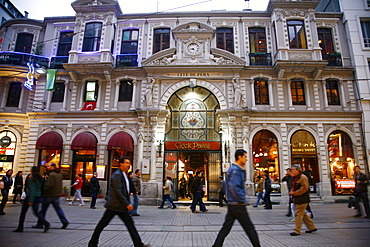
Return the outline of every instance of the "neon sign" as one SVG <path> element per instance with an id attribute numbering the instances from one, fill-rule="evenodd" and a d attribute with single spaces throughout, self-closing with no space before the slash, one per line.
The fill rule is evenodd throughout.
<path id="1" fill-rule="evenodd" d="M 27 75 L 27 79 L 24 84 L 24 87 L 30 90 L 33 90 L 35 78 L 36 76 L 36 70 L 33 63 L 27 63 L 27 65 L 29 69 Z"/>

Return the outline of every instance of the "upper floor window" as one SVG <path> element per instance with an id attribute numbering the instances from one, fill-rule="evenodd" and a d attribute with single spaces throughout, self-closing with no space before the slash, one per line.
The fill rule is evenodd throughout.
<path id="1" fill-rule="evenodd" d="M 132 29 L 134 30 L 123 30 L 122 37 L 121 50 L 121 54 L 137 54 L 138 42 L 138 35 L 139 31 L 136 29 Z"/>
<path id="2" fill-rule="evenodd" d="M 304 82 L 302 81 L 291 81 L 290 87 L 291 85 L 291 91 L 292 101 L 293 105 L 305 105 L 305 97 L 304 86 Z"/>
<path id="3" fill-rule="evenodd" d="M 366 47 L 370 47 L 370 21 L 361 21 L 361 25 L 363 37 L 364 46 Z"/>
<path id="4" fill-rule="evenodd" d="M 266 38 L 265 29 L 263 28 L 249 28 L 249 32 L 250 48 L 250 53 L 262 52 L 265 53 L 266 51 Z"/>
<path id="5" fill-rule="evenodd" d="M 99 51 L 100 47 L 101 34 L 102 28 L 102 23 L 98 22 L 94 22 L 86 24 L 86 28 L 84 38 L 82 51 L 84 52 L 91 51 Z"/>
<path id="6" fill-rule="evenodd" d="M 33 40 L 34 35 L 33 34 L 25 33 L 19 33 L 17 37 L 15 48 L 15 52 L 31 53 L 31 51 Z"/>
<path id="7" fill-rule="evenodd" d="M 269 104 L 268 87 L 268 83 L 266 80 L 256 79 L 254 83 L 255 100 L 255 104 L 258 105 L 267 105 Z"/>
<path id="8" fill-rule="evenodd" d="M 22 83 L 18 82 L 11 82 L 9 86 L 8 96 L 7 100 L 6 107 L 18 107 L 21 94 L 22 88 Z"/>
<path id="9" fill-rule="evenodd" d="M 234 53 L 234 47 L 233 32 L 233 28 L 217 28 L 216 33 L 216 38 L 217 48 L 223 49 L 228 51 L 232 53 Z"/>
<path id="10" fill-rule="evenodd" d="M 120 81 L 119 94 L 119 101 L 132 101 L 133 88 L 133 84 L 132 81 L 128 80 L 122 80 L 124 81 Z"/>
<path id="11" fill-rule="evenodd" d="M 166 49 L 170 47 L 170 29 L 168 28 L 160 28 L 154 30 L 154 38 L 153 53 Z"/>
<path id="12" fill-rule="evenodd" d="M 73 36 L 74 31 L 62 31 L 64 32 L 60 32 L 59 44 L 58 45 L 57 56 L 69 56 L 69 54 L 68 54 L 71 49 L 72 42 Z"/>
<path id="13" fill-rule="evenodd" d="M 323 28 L 318 28 L 318 40 L 320 48 L 322 49 L 321 52 L 323 55 L 332 53 L 334 51 L 333 46 L 332 36 L 331 29 Z"/>
<path id="14" fill-rule="evenodd" d="M 326 92 L 329 106 L 330 105 L 340 105 L 340 100 L 338 86 L 338 81 L 334 80 L 327 80 L 326 83 Z"/>
<path id="15" fill-rule="evenodd" d="M 98 81 L 88 81 L 86 82 L 85 93 L 85 102 L 95 102 L 97 100 L 98 94 Z"/>
<path id="16" fill-rule="evenodd" d="M 287 23 L 288 27 L 288 31 L 289 41 L 290 48 L 295 49 L 307 49 L 307 44 L 305 34 L 304 26 L 304 22 L 301 20 L 288 20 Z"/>
<path id="17" fill-rule="evenodd" d="M 65 83 L 63 82 L 57 82 L 55 85 L 55 91 L 53 92 L 51 102 L 63 102 L 64 100 L 65 87 Z"/>

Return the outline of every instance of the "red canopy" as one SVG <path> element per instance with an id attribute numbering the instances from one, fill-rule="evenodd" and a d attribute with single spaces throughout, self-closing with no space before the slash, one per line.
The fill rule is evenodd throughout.
<path id="1" fill-rule="evenodd" d="M 62 148 L 63 141 L 61 136 L 55 132 L 48 132 L 39 137 L 36 143 L 36 149 L 40 149 L 57 150 L 61 150 Z"/>
<path id="2" fill-rule="evenodd" d="M 127 133 L 125 132 L 120 132 L 115 134 L 114 134 L 110 140 L 109 139 L 107 150 L 123 150 L 131 152 L 135 151 L 134 150 L 132 137 Z"/>
<path id="3" fill-rule="evenodd" d="M 92 133 L 88 132 L 84 132 L 82 133 L 81 133 L 74 138 L 71 145 L 71 150 L 96 150 L 97 148 L 97 140 L 95 136 Z"/>

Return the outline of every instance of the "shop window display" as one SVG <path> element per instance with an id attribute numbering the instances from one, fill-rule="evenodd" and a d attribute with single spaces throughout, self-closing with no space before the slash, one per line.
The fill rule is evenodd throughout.
<path id="1" fill-rule="evenodd" d="M 328 141 L 328 149 L 330 164 L 331 177 L 332 187 L 332 191 L 334 195 L 345 195 L 352 194 L 354 189 L 355 185 L 353 178 L 355 162 L 354 159 L 352 142 L 348 135 L 341 131 L 335 131 L 330 134 Z"/>
<path id="2" fill-rule="evenodd" d="M 40 173 L 41 175 L 47 172 L 46 165 L 52 163 L 56 164 L 56 168 L 60 168 L 60 155 L 61 151 L 60 150 L 56 150 L 42 149 L 44 150 L 40 150 Z M 65 179 L 69 179 L 69 177 L 67 178 L 63 178 Z"/>
<path id="3" fill-rule="evenodd" d="M 4 132 L 0 132 L 0 175 L 3 176 L 5 175 L 6 171 L 13 168 L 13 162 L 15 153 L 16 145 L 16 137 L 12 132 L 8 131 L 2 131 Z"/>

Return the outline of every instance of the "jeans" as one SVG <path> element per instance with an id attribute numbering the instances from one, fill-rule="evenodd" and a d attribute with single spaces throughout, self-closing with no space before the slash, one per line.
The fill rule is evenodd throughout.
<path id="1" fill-rule="evenodd" d="M 365 212 L 367 216 L 370 216 L 370 212 L 368 196 L 367 192 L 359 192 L 357 196 L 355 198 L 355 203 L 358 213 L 358 215 L 361 215 L 361 209 L 359 203 L 361 199 L 362 201 L 364 206 Z"/>
<path id="2" fill-rule="evenodd" d="M 138 194 L 136 192 L 133 196 L 134 200 L 133 205 L 134 208 L 132 212 L 134 215 L 139 213 L 137 213 L 138 206 L 140 202 L 140 198 Z"/>
<path id="3" fill-rule="evenodd" d="M 84 204 L 81 194 L 81 189 L 76 189 L 73 200 L 71 202 L 72 205 L 78 198 L 80 200 L 80 204 L 84 205 Z"/>
<path id="4" fill-rule="evenodd" d="M 4 211 L 5 206 L 8 200 L 9 190 L 10 189 L 1 189 L 2 199 L 0 206 L 0 213 L 3 213 Z"/>
<path id="5" fill-rule="evenodd" d="M 96 204 L 97 196 L 97 192 L 92 192 L 91 194 L 92 200 L 91 198 L 90 208 L 95 208 Z"/>
<path id="6" fill-rule="evenodd" d="M 33 210 L 34 215 L 39 219 L 42 224 L 40 225 L 48 226 L 46 225 L 50 225 L 50 223 L 46 221 L 42 214 L 41 213 L 38 209 L 39 204 L 42 202 L 42 198 L 40 197 L 36 197 L 34 202 L 33 205 L 28 205 L 28 201 L 26 200 L 23 202 L 21 212 L 17 229 L 23 231 L 25 218 L 29 207 L 31 206 Z"/>
<path id="7" fill-rule="evenodd" d="M 257 200 L 255 204 L 254 203 L 254 207 L 258 207 L 260 200 L 262 197 L 262 192 L 258 192 L 257 196 Z"/>
<path id="8" fill-rule="evenodd" d="M 265 203 L 265 207 L 268 208 L 272 208 L 272 204 L 271 202 L 270 195 L 271 191 L 269 189 L 267 192 L 266 190 L 263 196 L 263 199 Z"/>
<path id="9" fill-rule="evenodd" d="M 307 227 L 307 229 L 311 231 L 312 230 L 316 229 L 316 227 L 310 217 L 307 216 L 306 209 L 308 204 L 306 203 L 304 204 L 295 204 L 296 209 L 295 218 L 295 227 L 294 232 L 298 234 L 300 234 L 302 227 L 302 221 L 304 222 Z"/>
<path id="10" fill-rule="evenodd" d="M 163 207 L 166 200 L 168 200 L 169 204 L 170 207 L 170 205 L 175 208 L 176 208 L 176 206 L 173 201 L 170 194 L 168 195 L 163 195 L 163 199 L 161 205 L 160 204 L 161 209 Z"/>
<path id="11" fill-rule="evenodd" d="M 196 206 L 199 202 L 200 211 L 206 211 L 206 208 L 202 200 L 202 194 L 201 192 L 197 192 L 193 194 L 193 200 L 191 205 L 190 208 L 192 212 L 196 211 Z"/>
<path id="12" fill-rule="evenodd" d="M 44 197 L 43 199 L 41 212 L 40 212 L 45 219 L 46 215 L 46 212 L 50 204 L 52 204 L 62 224 L 64 225 L 69 223 L 64 214 L 64 213 L 59 204 L 59 196 L 57 197 Z M 37 223 L 37 226 L 42 226 L 43 224 L 41 220 L 39 219 Z"/>
<path id="13" fill-rule="evenodd" d="M 97 246 L 99 239 L 100 235 L 103 230 L 109 223 L 115 215 L 118 215 L 120 218 L 125 224 L 128 230 L 133 241 L 135 247 L 141 247 L 143 244 L 132 219 L 128 212 L 123 212 L 115 211 L 108 209 L 107 208 L 103 216 L 97 225 L 90 240 L 88 244 L 89 247 L 92 246 Z"/>
<path id="14" fill-rule="evenodd" d="M 251 242 L 254 247 L 260 247 L 260 243 L 259 240 L 258 235 L 253 224 L 250 219 L 245 205 L 228 205 L 228 210 L 227 214 L 225 218 L 225 221 L 219 233 L 218 234 L 213 246 L 214 247 L 222 247 L 224 241 L 226 237 L 229 233 L 232 227 L 235 220 L 236 219 L 237 219 L 243 228 L 249 238 Z"/>

